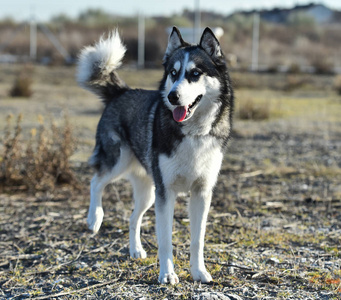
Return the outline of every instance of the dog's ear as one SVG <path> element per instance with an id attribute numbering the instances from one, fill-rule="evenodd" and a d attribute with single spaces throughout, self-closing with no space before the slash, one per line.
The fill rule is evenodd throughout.
<path id="1" fill-rule="evenodd" d="M 223 56 L 219 42 L 210 28 L 207 27 L 204 31 L 201 38 L 199 45 L 214 59 L 219 59 L 223 57 Z"/>
<path id="2" fill-rule="evenodd" d="M 168 56 L 170 56 L 173 52 L 174 51 L 179 48 L 186 45 L 186 43 L 183 39 L 177 27 L 173 27 L 173 29 L 170 35 L 167 48 L 165 53 L 164 60 L 165 61 Z"/>

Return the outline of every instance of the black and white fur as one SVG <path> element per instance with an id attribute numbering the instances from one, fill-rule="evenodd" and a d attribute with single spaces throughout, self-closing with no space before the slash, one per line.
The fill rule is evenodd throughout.
<path id="1" fill-rule="evenodd" d="M 183 40 L 179 31 L 174 27 L 172 31 L 164 58 L 164 75 L 158 91 L 152 91 L 129 88 L 119 77 L 116 71 L 120 64 L 126 50 L 117 32 L 113 32 L 107 39 L 101 39 L 97 44 L 86 48 L 81 52 L 78 69 L 78 81 L 81 86 L 100 96 L 106 105 L 97 129 L 95 150 L 89 162 L 97 170 L 91 182 L 91 199 L 87 222 L 90 229 L 97 233 L 103 220 L 102 193 L 106 185 L 121 178 L 128 178 L 132 184 L 135 206 L 130 219 L 130 255 L 134 258 L 145 258 L 147 254 L 141 245 L 140 230 L 143 215 L 155 201 L 156 229 L 160 267 L 159 282 L 174 284 L 178 282 L 178 278 L 174 271 L 172 252 L 172 226 L 175 200 L 178 194 L 190 191 L 189 211 L 191 235 L 190 256 L 191 273 L 194 280 L 206 283 L 211 281 L 212 277 L 206 270 L 204 262 L 204 240 L 206 221 L 211 201 L 212 193 L 221 165 L 225 148 L 230 135 L 233 105 L 233 93 L 225 61 L 219 43 L 210 29 L 206 28 L 198 45 L 190 45 Z"/>

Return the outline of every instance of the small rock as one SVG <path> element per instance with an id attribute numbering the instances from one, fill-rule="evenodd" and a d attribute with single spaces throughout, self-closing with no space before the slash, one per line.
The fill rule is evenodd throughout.
<path id="1" fill-rule="evenodd" d="M 329 267 L 329 268 L 334 266 L 334 262 L 329 261 L 325 261 L 324 264 L 325 267 Z"/>
<path id="2" fill-rule="evenodd" d="M 302 190 L 308 190 L 308 188 L 309 188 L 307 184 L 303 184 L 301 187 Z"/>
<path id="3" fill-rule="evenodd" d="M 268 259 L 266 263 L 270 264 L 274 264 L 272 265 L 277 264 L 279 263 L 279 260 L 276 258 L 272 257 L 273 258 Z"/>
<path id="4" fill-rule="evenodd" d="M 263 272 L 259 272 L 254 274 L 250 277 L 253 279 L 256 279 L 264 275 L 264 273 Z"/>
<path id="5" fill-rule="evenodd" d="M 92 270 L 94 271 L 100 269 L 102 265 L 102 264 L 98 262 L 92 266 Z"/>
<path id="6" fill-rule="evenodd" d="M 75 266 L 76 269 L 82 269 L 88 267 L 88 264 L 84 262 L 79 262 L 81 263 L 77 263 Z"/>

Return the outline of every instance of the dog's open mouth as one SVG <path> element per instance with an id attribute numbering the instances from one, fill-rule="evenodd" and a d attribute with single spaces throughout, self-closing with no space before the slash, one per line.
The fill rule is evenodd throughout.
<path id="1" fill-rule="evenodd" d="M 173 111 L 173 117 L 176 122 L 181 122 L 185 120 L 189 119 L 192 114 L 192 113 L 200 101 L 202 97 L 202 95 L 198 95 L 200 96 L 197 96 L 194 102 L 187 106 L 177 106 Z"/>

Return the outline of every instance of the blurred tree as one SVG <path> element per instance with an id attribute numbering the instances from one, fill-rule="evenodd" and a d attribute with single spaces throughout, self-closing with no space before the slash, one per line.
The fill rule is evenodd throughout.
<path id="1" fill-rule="evenodd" d="M 78 18 L 78 21 L 83 24 L 89 26 L 99 26 L 112 23 L 114 18 L 111 14 L 109 14 L 101 9 L 88 9 L 87 11 L 81 12 Z"/>
<path id="2" fill-rule="evenodd" d="M 0 24 L 1 26 L 6 25 L 6 26 L 10 25 L 11 26 L 16 25 L 16 24 L 15 20 L 11 17 L 7 16 L 9 17 L 4 17 L 1 21 L 0 19 Z"/>
<path id="3" fill-rule="evenodd" d="M 316 23 L 314 18 L 303 12 L 299 12 L 293 11 L 289 16 L 288 20 L 288 24 L 295 27 L 315 27 Z"/>
<path id="4" fill-rule="evenodd" d="M 73 21 L 73 19 L 66 14 L 65 13 L 61 13 L 61 14 L 53 16 L 52 17 L 50 21 L 50 23 L 58 26 L 70 23 L 74 22 Z"/>

